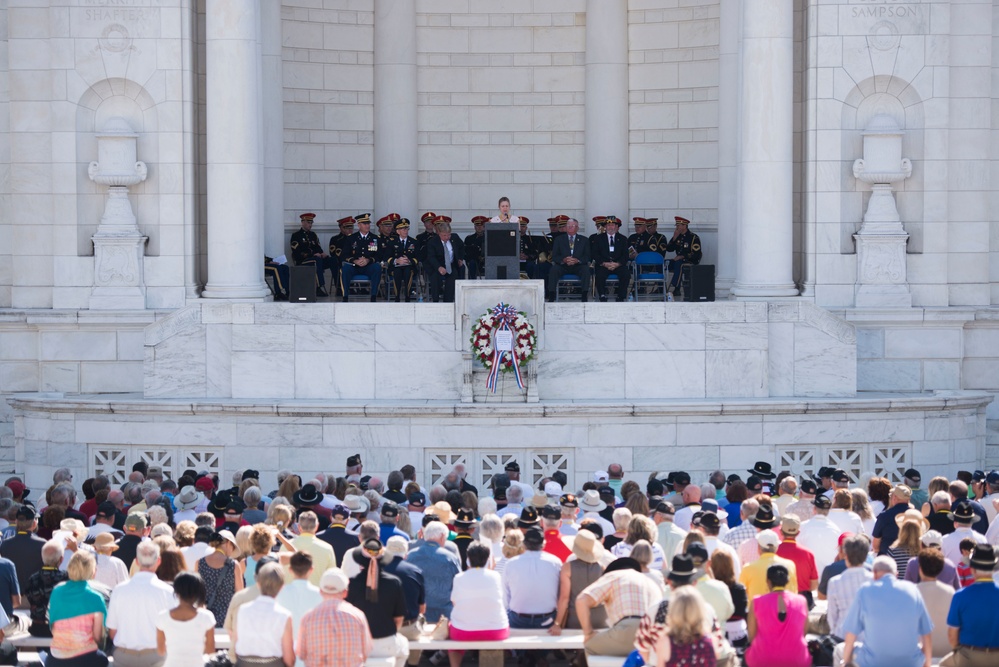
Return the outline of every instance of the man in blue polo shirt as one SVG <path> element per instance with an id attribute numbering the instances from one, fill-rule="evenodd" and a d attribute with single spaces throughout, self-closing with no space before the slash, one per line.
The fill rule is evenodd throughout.
<path id="1" fill-rule="evenodd" d="M 999 615 L 995 611 L 999 605 L 999 588 L 991 576 L 999 560 L 993 546 L 988 544 L 980 544 L 975 546 L 970 563 L 976 582 L 956 592 L 952 599 L 947 619 L 948 637 L 954 650 L 940 662 L 942 667 L 982 667 L 996 665 L 999 654 Z"/>
<path id="2" fill-rule="evenodd" d="M 845 640 L 841 664 L 849 664 L 854 657 L 857 664 L 867 666 L 916 667 L 929 667 L 932 659 L 931 633 L 932 623 L 918 588 L 910 582 L 897 580 L 897 563 L 889 556 L 880 556 L 875 559 L 872 569 L 874 580 L 861 586 L 843 621 Z M 861 634 L 865 635 L 862 644 L 856 641 Z"/>

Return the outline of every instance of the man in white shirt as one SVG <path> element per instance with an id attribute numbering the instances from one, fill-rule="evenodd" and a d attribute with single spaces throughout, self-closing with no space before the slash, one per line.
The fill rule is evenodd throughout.
<path id="1" fill-rule="evenodd" d="M 544 535 L 538 527 L 525 530 L 524 541 L 525 552 L 507 562 L 503 574 L 503 582 L 505 601 L 511 628 L 551 628 L 555 618 L 562 564 L 559 558 L 543 551 Z"/>
<path id="2" fill-rule="evenodd" d="M 306 551 L 298 551 L 292 555 L 289 564 L 290 572 L 293 579 L 283 587 L 275 599 L 277 603 L 292 613 L 293 636 L 297 638 L 301 620 L 304 615 L 320 604 L 323 599 L 318 587 L 310 583 L 310 576 L 313 572 L 313 560 L 311 554 Z M 296 659 L 296 667 L 304 667 L 305 663 L 300 659 Z"/>
<path id="3" fill-rule="evenodd" d="M 798 545 L 812 552 L 814 556 L 817 570 L 820 573 L 835 560 L 839 549 L 839 537 L 843 531 L 828 518 L 831 507 L 830 499 L 823 495 L 817 495 L 812 503 L 815 508 L 815 516 L 801 524 L 801 528 L 797 541 Z"/>
<path id="4" fill-rule="evenodd" d="M 960 543 L 965 538 L 973 539 L 977 544 L 983 544 L 987 542 L 986 537 L 970 528 L 979 518 L 974 512 L 970 502 L 966 500 L 960 500 L 954 506 L 953 510 L 948 516 L 954 523 L 954 531 L 942 538 L 942 548 L 944 556 L 956 564 L 960 563 L 962 558 Z"/>
<path id="5" fill-rule="evenodd" d="M 673 557 L 678 554 L 688 533 L 676 526 L 673 519 L 675 512 L 674 506 L 668 502 L 662 501 L 656 507 L 652 518 L 657 525 L 657 541 L 664 553 L 665 565 L 663 572 L 664 576 L 669 574 Z M 734 562 L 739 562 L 736 557 Z"/>
<path id="6" fill-rule="evenodd" d="M 107 626 L 115 645 L 114 664 L 129 667 L 156 667 L 163 664 L 164 657 L 158 656 L 157 649 L 156 620 L 161 611 L 170 609 L 177 605 L 172 586 L 159 580 L 155 573 L 160 561 L 160 548 L 154 541 L 145 541 L 136 546 L 136 560 L 140 569 L 132 578 L 118 585 L 112 592 L 108 609 Z"/>
<path id="7" fill-rule="evenodd" d="M 684 506 L 677 511 L 673 522 L 682 530 L 689 531 L 693 514 L 701 509 L 701 490 L 699 486 L 691 484 L 684 488 L 682 495 Z"/>
<path id="8" fill-rule="evenodd" d="M 113 534 L 116 539 L 122 536 L 123 532 L 118 530 L 113 527 L 116 515 L 115 507 L 113 503 L 106 501 L 98 506 L 93 524 L 88 530 L 85 540 L 88 542 L 93 542 L 99 534 L 107 532 Z"/>
<path id="9" fill-rule="evenodd" d="M 864 566 L 871 546 L 866 535 L 859 534 L 847 538 L 843 544 L 843 550 L 846 557 L 847 569 L 830 580 L 828 587 L 827 618 L 831 633 L 841 639 L 845 637 L 843 621 L 861 586 L 872 579 L 872 574 Z"/>
<path id="10" fill-rule="evenodd" d="M 523 500 L 524 498 L 522 486 L 511 486 L 506 489 L 507 506 L 497 512 L 497 514 L 501 518 L 508 514 L 520 515 L 524 507 Z"/>
<path id="11" fill-rule="evenodd" d="M 829 520 L 839 528 L 841 534 L 847 532 L 858 534 L 865 532 L 863 523 L 859 515 L 852 511 L 852 497 L 849 491 L 845 489 L 837 489 L 834 493 L 832 500 L 833 506 L 828 515 Z"/>

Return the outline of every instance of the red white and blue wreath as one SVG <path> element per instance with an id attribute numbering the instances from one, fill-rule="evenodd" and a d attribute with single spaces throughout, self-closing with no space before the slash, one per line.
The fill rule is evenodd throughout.
<path id="1" fill-rule="evenodd" d="M 472 328 L 470 340 L 474 356 L 490 371 L 487 380 L 487 387 L 495 393 L 499 372 L 513 372 L 520 388 L 524 388 L 521 367 L 535 357 L 537 334 L 524 312 L 517 311 L 514 307 L 504 303 L 500 303 L 480 317 Z"/>

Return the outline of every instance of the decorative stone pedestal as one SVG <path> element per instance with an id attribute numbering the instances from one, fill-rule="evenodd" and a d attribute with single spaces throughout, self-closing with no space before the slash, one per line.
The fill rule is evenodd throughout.
<path id="1" fill-rule="evenodd" d="M 91 310 L 144 309 L 146 304 L 143 277 L 143 264 L 144 248 L 148 238 L 136 232 L 119 234 L 99 231 L 92 237 L 95 253 L 95 264 L 94 285 L 89 304 Z"/>
<path id="2" fill-rule="evenodd" d="M 89 308 L 96 310 L 144 309 L 146 304 L 143 274 L 143 259 L 145 243 L 148 239 L 139 232 L 128 196 L 128 187 L 144 181 L 148 175 L 145 163 L 136 160 L 136 145 L 137 135 L 123 118 L 115 117 L 110 119 L 98 136 L 99 161 L 90 163 L 87 174 L 96 183 L 109 186 L 107 202 L 97 233 L 93 236 L 95 265 L 94 282 Z"/>
<path id="3" fill-rule="evenodd" d="M 892 192 L 892 183 L 903 181 L 911 175 L 912 167 L 910 160 L 901 157 L 903 132 L 893 118 L 887 115 L 874 116 L 864 135 L 864 158 L 854 161 L 853 172 L 855 177 L 872 185 L 872 192 L 860 231 L 854 235 L 857 246 L 858 261 L 855 294 L 855 307 L 893 307 L 908 308 L 912 306 L 912 297 L 907 284 L 906 261 L 906 247 L 908 236 L 902 224 Z"/>

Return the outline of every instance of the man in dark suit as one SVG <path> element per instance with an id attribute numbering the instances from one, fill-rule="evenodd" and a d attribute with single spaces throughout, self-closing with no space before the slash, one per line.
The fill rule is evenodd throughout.
<path id="1" fill-rule="evenodd" d="M 590 244 L 589 239 L 579 234 L 579 222 L 574 219 L 568 219 L 566 226 L 566 232 L 555 235 L 552 244 L 552 267 L 549 284 L 549 300 L 554 301 L 556 294 L 556 286 L 563 275 L 572 274 L 579 277 L 582 291 L 582 300 L 586 302 L 589 291 L 590 283 Z"/>
<path id="2" fill-rule="evenodd" d="M 595 239 L 593 258 L 595 263 L 595 276 L 597 293 L 601 302 L 607 301 L 605 284 L 609 275 L 615 275 L 618 279 L 617 301 L 624 301 L 628 292 L 631 275 L 628 264 L 629 258 L 628 241 L 626 237 L 618 232 L 620 221 L 614 216 L 608 216 L 605 221 L 606 225 L 606 233 L 602 234 Z"/>
<path id="3" fill-rule="evenodd" d="M 441 299 L 442 291 L 445 303 L 454 303 L 454 282 L 464 270 L 465 264 L 465 244 L 456 236 L 451 236 L 451 218 L 441 214 L 437 219 L 437 234 L 427 239 L 427 274 L 430 278 L 430 300 L 437 304 Z"/>
<path id="4" fill-rule="evenodd" d="M 443 302 L 454 303 L 455 291 L 455 281 L 464 268 L 464 246 L 460 238 L 451 234 L 450 218 L 443 216 L 438 216 L 436 226 L 437 234 L 428 238 L 426 262 L 427 270 L 430 281 L 431 302 L 440 302 L 443 291 Z"/>

